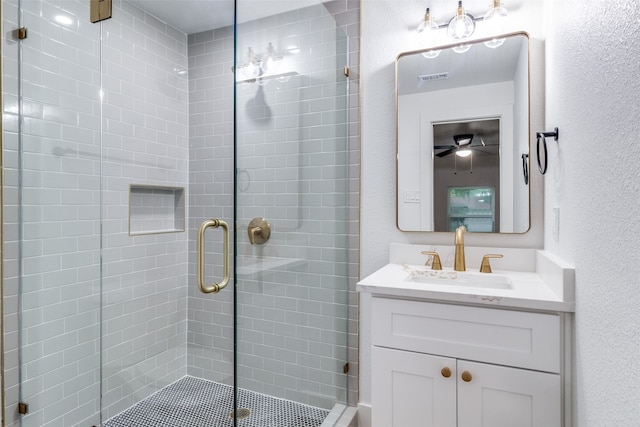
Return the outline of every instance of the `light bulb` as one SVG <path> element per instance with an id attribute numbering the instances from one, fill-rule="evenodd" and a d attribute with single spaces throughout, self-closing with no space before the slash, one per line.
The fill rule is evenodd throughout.
<path id="1" fill-rule="evenodd" d="M 461 45 L 460 45 L 452 47 L 452 50 L 457 53 L 464 53 L 468 51 L 471 47 L 471 44 L 463 44 Z"/>
<path id="2" fill-rule="evenodd" d="M 262 61 L 260 67 L 264 73 L 272 73 L 276 72 L 277 68 L 276 58 L 275 54 L 275 50 L 271 42 L 269 42 L 266 54 L 262 57 Z"/>
<path id="3" fill-rule="evenodd" d="M 251 47 L 249 47 L 248 52 L 248 60 L 246 64 L 242 67 L 243 73 L 245 77 L 251 79 L 255 79 L 259 74 L 259 68 L 255 61 L 253 51 Z"/>
<path id="4" fill-rule="evenodd" d="M 458 150 L 456 151 L 456 155 L 460 157 L 465 158 L 471 155 L 472 154 L 471 150 L 467 149 L 463 149 L 465 150 Z"/>
<path id="5" fill-rule="evenodd" d="M 437 57 L 440 53 L 442 51 L 437 49 L 433 49 L 425 52 L 422 52 L 422 56 L 428 59 L 432 59 Z"/>
<path id="6" fill-rule="evenodd" d="M 462 5 L 462 1 L 459 1 L 456 15 L 450 21 L 447 28 L 450 37 L 456 40 L 464 39 L 472 35 L 475 29 L 475 24 L 473 20 L 466 14 Z"/>
<path id="7" fill-rule="evenodd" d="M 437 44 L 438 38 L 438 32 L 439 28 L 438 24 L 434 22 L 431 16 L 429 7 L 428 9 L 427 7 L 424 19 L 417 28 L 418 36 L 418 41 L 421 47 L 425 47 Z M 422 54 L 427 58 L 434 58 L 438 56 L 441 50 L 431 50 Z"/>
<path id="8" fill-rule="evenodd" d="M 500 0 L 493 0 L 493 6 L 487 11 L 483 17 L 483 25 L 485 29 L 485 33 L 490 36 L 504 33 L 506 18 L 508 15 L 508 11 L 500 2 Z M 483 43 L 490 48 L 496 48 L 500 46 L 505 42 L 505 38 L 494 38 Z"/>

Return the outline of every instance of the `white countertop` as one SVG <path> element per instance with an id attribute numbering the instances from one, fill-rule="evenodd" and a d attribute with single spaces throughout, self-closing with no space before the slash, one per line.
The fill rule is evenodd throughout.
<path id="1" fill-rule="evenodd" d="M 412 271 L 430 275 L 429 267 L 411 264 L 390 263 L 357 283 L 357 290 L 379 296 L 426 300 L 455 303 L 522 309 L 562 312 L 572 312 L 576 309 L 573 299 L 573 283 L 563 283 L 559 288 L 558 283 L 548 284 L 542 277 L 551 277 L 547 273 L 495 270 L 491 273 L 462 272 L 467 277 L 487 275 L 494 274 L 509 278 L 511 289 L 502 289 L 459 285 L 459 281 L 451 280 L 450 284 L 445 280 L 440 282 L 448 284 L 424 283 L 408 280 Z M 565 282 L 573 281 L 573 270 L 563 264 L 560 273 L 568 271 Z M 440 272 L 433 272 L 434 275 L 453 276 L 457 273 L 446 267 Z M 540 264 L 549 262 L 547 256 L 542 253 L 537 256 L 543 260 Z"/>

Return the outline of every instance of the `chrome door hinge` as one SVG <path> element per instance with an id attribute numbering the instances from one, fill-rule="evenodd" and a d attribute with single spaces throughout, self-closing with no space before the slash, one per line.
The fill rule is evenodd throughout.
<path id="1" fill-rule="evenodd" d="M 346 363 L 343 367 L 343 373 L 346 374 L 349 372 L 349 363 Z"/>
<path id="2" fill-rule="evenodd" d="M 349 77 L 350 73 L 350 71 L 349 67 L 345 66 L 343 71 L 345 76 L 348 77 Z"/>

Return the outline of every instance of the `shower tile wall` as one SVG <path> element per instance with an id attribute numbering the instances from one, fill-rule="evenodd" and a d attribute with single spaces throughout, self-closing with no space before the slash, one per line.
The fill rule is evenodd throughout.
<path id="1" fill-rule="evenodd" d="M 265 86 L 249 86 L 238 90 L 238 208 L 239 339 L 238 385 L 260 392 L 328 408 L 336 401 L 357 402 L 357 337 L 355 283 L 357 278 L 358 166 L 359 162 L 357 77 L 340 79 L 348 45 L 353 76 L 357 76 L 359 17 L 358 2 L 339 1 L 255 21 L 238 27 L 240 65 L 248 46 L 263 52 L 270 41 L 280 48 L 293 41 L 303 47 L 301 55 L 282 60 L 299 74 L 287 82 L 271 82 Z M 230 201 L 232 189 L 227 187 L 233 172 L 231 144 L 233 94 L 226 89 L 232 81 L 233 35 L 230 29 L 207 32 L 189 36 L 191 128 L 191 147 L 199 152 L 191 161 L 191 213 L 195 220 L 190 224 L 192 236 L 201 219 L 224 214 L 225 198 Z M 232 314 L 228 309 L 232 293 L 226 290 L 215 296 L 203 296 L 191 287 L 189 303 L 189 374 L 230 382 L 232 355 Z M 273 228 L 271 240 L 263 246 L 249 246 L 246 231 L 247 223 L 257 215 L 267 218 Z M 268 263 L 284 261 L 287 265 L 256 273 Z M 345 361 L 350 361 L 349 388 L 342 370 Z M 211 249 L 219 260 L 219 241 Z M 342 57 L 332 57 L 336 46 Z M 341 28 L 336 31 L 334 19 Z"/>
<path id="2" fill-rule="evenodd" d="M 227 221 L 233 233 L 233 154 L 233 76 L 232 72 L 234 43 L 233 38 L 233 28 L 229 27 L 189 35 L 188 41 L 189 63 L 190 156 L 189 217 L 189 237 L 191 242 L 189 259 L 188 370 L 190 375 L 228 384 L 233 384 L 233 283 L 217 294 L 203 294 L 199 291 L 196 275 L 196 242 L 198 226 L 206 219 L 217 218 Z M 206 258 L 205 269 L 206 283 L 220 282 L 222 267 L 222 234 L 220 230 L 210 230 L 206 232 L 205 247 Z"/>
<path id="3" fill-rule="evenodd" d="M 232 369 L 232 289 L 210 298 L 196 292 L 194 253 L 189 253 L 187 284 L 187 250 L 195 247 L 195 229 L 203 218 L 233 218 L 233 111 L 232 74 L 233 36 L 230 28 L 189 36 L 189 65 L 187 61 L 186 36 L 125 3 L 115 2 L 114 18 L 99 24 L 88 24 L 89 4 L 85 0 L 22 2 L 30 37 L 22 43 L 25 62 L 24 146 L 24 290 L 40 297 L 23 301 L 24 357 L 25 392 L 35 394 L 35 387 L 47 387 L 47 393 L 28 399 L 30 414 L 22 419 L 25 426 L 91 425 L 99 423 L 100 369 L 100 303 L 104 304 L 104 399 L 107 418 L 187 372 L 191 374 L 230 383 Z M 315 358 L 300 338 L 286 334 L 311 334 L 322 340 L 329 323 L 333 300 L 306 307 L 316 325 L 291 329 L 285 316 L 305 316 L 282 307 L 271 309 L 258 300 L 267 294 L 250 297 L 255 306 L 242 312 L 244 325 L 242 369 L 246 384 L 277 395 L 287 386 L 344 400 L 346 394 L 340 374 L 347 350 L 350 363 L 348 401 L 357 402 L 357 310 L 356 305 L 359 141 L 357 69 L 358 63 L 359 1 L 328 2 L 324 6 L 348 35 L 350 64 L 349 97 L 339 101 L 348 115 L 349 131 L 341 130 L 343 174 L 320 177 L 312 185 L 340 184 L 337 210 L 349 223 L 328 239 L 341 241 L 339 252 L 317 249 L 326 258 L 320 270 L 347 254 L 349 263 L 340 262 L 350 289 L 348 295 L 321 287 L 331 277 L 319 271 L 279 272 L 266 280 L 267 289 L 299 275 L 306 286 L 287 286 L 291 289 L 349 302 L 348 328 L 338 327 L 341 357 Z M 5 372 L 7 426 L 17 425 L 19 371 L 18 280 L 18 112 L 17 41 L 3 37 L 4 214 Z M 188 187 L 188 232 L 129 237 L 127 232 L 129 184 Z M 264 88 L 269 105 L 281 109 L 301 92 L 312 90 L 332 101 L 323 117 L 330 118 L 336 108 L 334 92 L 323 92 L 321 84 L 303 90 L 293 78 L 281 94 L 274 86 Z M 220 269 L 219 231 L 208 232 L 208 281 L 215 280 Z M 300 24 L 314 28 L 313 13 L 300 12 L 276 18 L 288 34 Z M 2 1 L 5 33 L 19 26 L 17 0 Z M 296 355 L 296 363 L 283 365 L 271 352 L 274 347 L 260 343 L 285 342 L 287 356 Z M 303 257 L 299 232 L 283 245 L 281 256 Z M 262 150 L 275 149 L 279 134 L 254 129 Z M 100 214 L 104 220 L 104 299 L 100 302 Z M 323 163 L 322 153 L 295 151 L 295 161 Z M 270 211 L 248 210 L 247 216 L 270 215 L 279 228 L 285 221 Z M 104 60 L 104 102 L 100 110 L 100 54 Z M 285 117 L 287 127 L 313 116 Z M 55 21 L 57 14 L 72 18 L 69 28 Z M 304 358 L 322 368 L 299 370 Z M 303 186 L 282 191 L 311 191 L 310 179 Z M 271 185 L 264 179 L 253 176 L 251 185 Z M 276 147 L 297 150 L 301 147 L 287 143 Z M 251 256 L 253 249 L 245 243 L 241 252 Z M 327 406 L 329 401 L 321 398 L 308 402 Z M 311 350 L 322 352 L 325 345 L 311 344 Z M 263 322 L 274 330 L 265 331 L 256 326 Z M 104 210 L 99 210 L 102 185 Z M 303 222 L 321 224 L 307 216 Z M 335 29 L 325 35 L 336 39 Z M 189 84 L 182 72 L 188 68 Z"/>
<path id="4" fill-rule="evenodd" d="M 188 241 L 186 231 L 129 236 L 129 194 L 130 184 L 187 188 L 189 160 L 188 130 L 187 39 L 185 34 L 173 28 L 126 2 L 121 2 L 111 19 L 102 22 L 102 43 L 104 101 L 103 106 L 103 302 L 103 418 L 109 418 L 186 374 L 187 262 Z"/>
<path id="5" fill-rule="evenodd" d="M 18 323 L 18 169 L 18 89 L 17 42 L 3 37 L 5 205 L 5 350 L 7 426 L 16 425 L 19 375 L 18 344 L 22 339 L 23 398 L 29 405 L 29 414 L 21 419 L 24 426 L 90 425 L 99 423 L 100 371 L 100 305 L 104 307 L 103 391 L 107 417 L 186 374 L 186 305 L 187 235 L 182 233 L 128 236 L 128 212 L 129 184 L 149 184 L 187 188 L 188 173 L 187 81 L 175 72 L 186 68 L 186 36 L 135 8 L 117 2 L 112 19 L 100 24 L 88 23 L 89 3 L 81 0 L 21 2 L 29 37 L 22 42 L 24 110 L 23 139 L 23 259 L 22 338 Z M 4 26 L 9 31 L 18 27 L 16 1 L 2 1 Z M 100 247 L 102 242 L 104 296 L 100 298 Z M 104 103 L 100 106 L 101 54 L 103 70 Z M 104 240 L 99 240 L 102 215 Z"/>

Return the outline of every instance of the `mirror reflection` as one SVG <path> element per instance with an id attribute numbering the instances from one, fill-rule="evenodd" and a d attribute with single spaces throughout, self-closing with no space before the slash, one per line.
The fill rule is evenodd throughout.
<path id="1" fill-rule="evenodd" d="M 494 49 L 487 48 L 481 39 L 472 44 L 471 48 L 460 54 L 450 47 L 439 48 L 442 52 L 435 59 L 425 51 L 410 52 L 399 55 L 396 65 L 397 79 L 397 224 L 402 231 L 452 231 L 460 225 L 466 225 L 469 231 L 495 233 L 522 233 L 528 231 L 530 222 L 529 186 L 524 177 L 522 154 L 529 154 L 529 73 L 528 36 L 522 32 L 506 37 L 504 44 Z"/>

